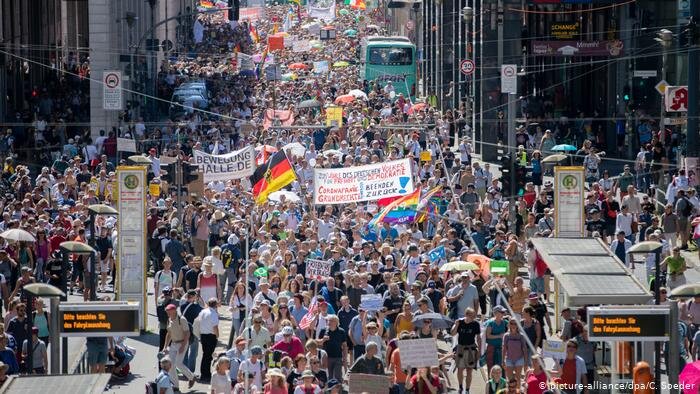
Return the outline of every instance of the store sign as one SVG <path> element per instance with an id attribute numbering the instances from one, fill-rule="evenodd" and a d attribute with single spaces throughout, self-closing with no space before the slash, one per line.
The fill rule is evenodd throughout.
<path id="1" fill-rule="evenodd" d="M 688 86 L 669 86 L 664 90 L 665 98 L 665 104 L 666 112 L 688 112 Z"/>
<path id="2" fill-rule="evenodd" d="M 117 296 L 119 301 L 137 302 L 145 308 L 140 311 L 141 328 L 145 329 L 146 306 L 146 265 L 147 261 L 146 246 L 147 232 L 146 223 L 146 189 L 148 185 L 146 175 L 146 167 L 138 166 L 118 166 L 117 171 L 118 198 L 117 209 L 119 213 L 118 226 L 118 233 Z"/>
<path id="3" fill-rule="evenodd" d="M 585 201 L 584 192 L 584 188 L 585 180 L 583 167 L 566 167 L 558 166 L 553 168 L 555 169 L 555 217 L 554 221 L 555 225 L 555 233 L 557 237 L 571 237 L 576 238 L 583 237 L 584 223 L 585 223 L 584 206 Z"/>
<path id="4" fill-rule="evenodd" d="M 60 303 L 59 308 L 59 324 L 61 337 L 92 337 L 125 336 L 139 336 L 139 305 L 122 302 L 97 302 L 95 303 Z"/>
<path id="5" fill-rule="evenodd" d="M 616 57 L 622 55 L 623 49 L 623 42 L 620 40 L 613 40 L 609 41 L 532 41 L 532 54 L 539 56 L 603 56 Z"/>
<path id="6" fill-rule="evenodd" d="M 576 38 L 580 33 L 580 24 L 577 22 L 555 22 L 550 24 L 550 35 L 553 39 L 560 40 L 571 40 Z"/>
<path id="7" fill-rule="evenodd" d="M 670 311 L 668 307 L 653 308 L 649 306 L 639 307 L 610 307 L 588 307 L 588 332 L 590 341 L 608 341 L 612 340 L 627 341 L 668 341 L 670 334 Z"/>

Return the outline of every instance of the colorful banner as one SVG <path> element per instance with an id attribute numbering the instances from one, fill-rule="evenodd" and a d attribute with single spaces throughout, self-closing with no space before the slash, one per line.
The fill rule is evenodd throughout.
<path id="1" fill-rule="evenodd" d="M 244 8 L 240 8 L 239 15 L 239 20 L 243 21 L 247 20 L 252 22 L 263 19 L 265 14 L 264 11 L 264 7 L 246 7 Z"/>
<path id="2" fill-rule="evenodd" d="M 621 56 L 623 52 L 623 42 L 620 40 L 613 40 L 609 41 L 532 41 L 532 53 L 537 56 L 607 56 L 614 57 Z"/>
<path id="3" fill-rule="evenodd" d="M 326 108 L 326 126 L 342 127 L 343 123 L 342 114 L 343 116 L 343 111 L 342 107 L 333 106 Z"/>
<path id="4" fill-rule="evenodd" d="M 208 183 L 214 181 L 224 181 L 249 177 L 255 172 L 255 152 L 252 146 L 247 147 L 237 151 L 221 155 L 212 155 L 201 151 L 195 150 L 193 152 L 194 163 L 198 165 L 203 174 L 203 182 Z"/>
<path id="5" fill-rule="evenodd" d="M 382 163 L 354 167 L 331 169 L 314 169 L 314 204 L 344 204 L 363 201 L 372 201 L 388 197 L 401 196 L 414 192 L 410 158 Z"/>

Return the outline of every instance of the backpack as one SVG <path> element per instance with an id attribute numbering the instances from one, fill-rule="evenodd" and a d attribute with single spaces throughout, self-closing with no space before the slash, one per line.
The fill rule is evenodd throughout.
<path id="1" fill-rule="evenodd" d="M 146 394 L 159 394 L 158 388 L 157 385 L 157 381 L 159 380 L 163 373 L 161 370 L 155 380 L 151 380 L 146 383 L 145 390 Z"/>
<path id="2" fill-rule="evenodd" d="M 692 213 L 693 207 L 693 206 L 690 202 L 686 197 L 684 197 L 680 199 L 684 201 L 684 207 L 681 211 L 681 215 L 685 217 L 690 217 Z"/>
<path id="3" fill-rule="evenodd" d="M 571 327 L 571 338 L 575 338 L 581 334 L 584 330 L 584 328 L 582 322 L 578 320 L 576 320 L 572 322 Z"/>

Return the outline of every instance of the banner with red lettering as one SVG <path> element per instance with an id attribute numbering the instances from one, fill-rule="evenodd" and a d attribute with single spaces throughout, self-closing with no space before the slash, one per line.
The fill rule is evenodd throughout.
<path id="1" fill-rule="evenodd" d="M 401 196 L 412 193 L 414 189 L 410 159 L 404 159 L 388 162 L 354 167 L 331 169 L 314 169 L 314 204 L 345 204 L 354 202 L 379 200 L 385 198 Z"/>

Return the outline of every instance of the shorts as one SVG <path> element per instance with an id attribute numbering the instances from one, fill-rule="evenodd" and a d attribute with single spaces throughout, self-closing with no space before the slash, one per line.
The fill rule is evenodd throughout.
<path id="1" fill-rule="evenodd" d="M 511 368 L 519 367 L 523 367 L 525 364 L 525 359 L 523 358 L 521 358 L 517 360 L 511 360 L 509 359 L 505 360 L 505 366 Z"/>
<path id="2" fill-rule="evenodd" d="M 109 273 L 110 269 L 110 265 L 108 260 L 105 259 L 100 261 L 100 272 L 103 273 Z"/>
<path id="3" fill-rule="evenodd" d="M 467 346 L 463 345 L 457 345 L 456 350 L 456 364 L 457 368 L 466 369 L 476 369 L 479 356 L 476 345 L 471 345 Z"/>
<path id="4" fill-rule="evenodd" d="M 532 292 L 535 292 L 539 294 L 543 294 L 545 292 L 544 281 L 544 277 L 536 277 L 538 278 L 531 279 L 530 282 L 530 287 Z"/>
<path id="5" fill-rule="evenodd" d="M 542 173 L 534 173 L 533 171 L 531 178 L 533 185 L 537 186 L 541 186 L 542 184 Z"/>
<path id="6" fill-rule="evenodd" d="M 108 357 L 108 351 L 107 346 L 96 344 L 92 344 L 89 342 L 86 342 L 88 355 L 87 359 L 89 365 L 106 364 Z"/>

